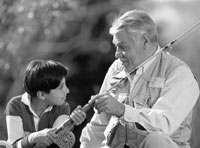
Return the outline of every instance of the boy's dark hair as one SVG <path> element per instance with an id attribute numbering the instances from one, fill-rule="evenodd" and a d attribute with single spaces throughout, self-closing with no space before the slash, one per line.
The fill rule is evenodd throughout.
<path id="1" fill-rule="evenodd" d="M 24 85 L 23 83 L 26 92 L 33 97 L 36 97 L 37 95 L 37 91 L 44 91 L 45 93 L 49 93 L 51 89 L 54 89 L 58 87 L 63 77 L 65 77 L 66 78 L 68 70 L 67 69 L 64 65 L 58 62 L 51 60 L 34 60 L 29 63 L 25 72 Z"/>

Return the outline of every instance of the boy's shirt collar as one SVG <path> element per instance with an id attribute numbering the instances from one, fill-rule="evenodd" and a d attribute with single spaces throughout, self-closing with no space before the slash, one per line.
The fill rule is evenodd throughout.
<path id="1" fill-rule="evenodd" d="M 23 94 L 22 95 L 22 99 L 21 100 L 23 103 L 29 107 L 29 109 L 34 116 L 38 118 L 39 118 L 39 117 L 33 110 L 31 106 L 31 99 L 30 95 L 26 92 Z M 53 106 L 48 106 L 44 111 L 42 114 L 44 113 L 52 110 Z"/>

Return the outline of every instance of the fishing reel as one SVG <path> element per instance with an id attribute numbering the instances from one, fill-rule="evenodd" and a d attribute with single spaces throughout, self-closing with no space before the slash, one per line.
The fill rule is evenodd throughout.
<path id="1" fill-rule="evenodd" d="M 55 142 L 55 144 L 59 146 L 59 148 L 72 148 L 74 146 L 75 142 L 76 138 L 75 140 L 75 135 L 70 131 L 67 129 L 65 129 L 59 132 Z"/>
<path id="2" fill-rule="evenodd" d="M 56 129 L 55 133 L 58 135 L 55 142 L 54 143 L 60 147 L 58 148 L 72 148 L 74 146 L 75 142 L 76 139 L 74 135 L 71 131 L 73 129 L 74 125 L 74 124 L 70 117 L 69 119 L 64 122 L 61 126 Z M 91 102 L 82 107 L 82 111 L 87 112 L 92 106 L 93 108 L 93 102 Z"/>

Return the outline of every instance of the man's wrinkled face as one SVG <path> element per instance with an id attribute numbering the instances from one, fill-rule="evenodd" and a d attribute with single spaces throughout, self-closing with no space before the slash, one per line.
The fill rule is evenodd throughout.
<path id="1" fill-rule="evenodd" d="M 128 36 L 128 33 L 124 30 L 122 30 L 113 35 L 113 44 L 114 44 L 116 48 L 115 57 L 119 59 L 128 72 L 135 68 L 136 67 L 141 63 L 143 58 L 142 58 L 144 50 L 144 45 L 140 35 L 139 34 L 139 33 L 132 33 L 132 37 Z"/>

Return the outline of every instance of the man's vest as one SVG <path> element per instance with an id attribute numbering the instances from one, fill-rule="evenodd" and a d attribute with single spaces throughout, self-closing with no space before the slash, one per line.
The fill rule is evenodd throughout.
<path id="1" fill-rule="evenodd" d="M 160 95 L 161 90 L 165 87 L 165 82 L 169 75 L 178 67 L 185 64 L 184 62 L 169 54 L 163 51 L 156 56 L 153 62 L 139 78 L 136 83 L 132 92 L 129 92 L 130 88 L 130 84 L 128 80 L 123 83 L 116 88 L 112 90 L 115 96 L 118 96 L 118 101 L 124 97 L 130 97 L 132 101 L 128 103 L 136 106 L 133 107 L 140 109 L 141 108 L 151 108 L 158 99 Z M 147 131 L 138 123 L 126 123 L 119 119 L 115 117 L 111 117 L 108 125 L 104 133 L 107 138 L 106 141 L 107 145 L 112 148 L 121 148 L 124 144 L 128 144 L 130 148 L 134 147 L 137 141 L 137 135 L 148 135 Z M 191 131 L 191 124 L 192 112 L 187 115 L 187 116 L 181 124 L 179 128 L 170 136 L 178 145 L 183 145 L 187 143 L 190 137 Z M 112 78 L 111 83 L 118 81 L 122 71 L 118 71 Z"/>

